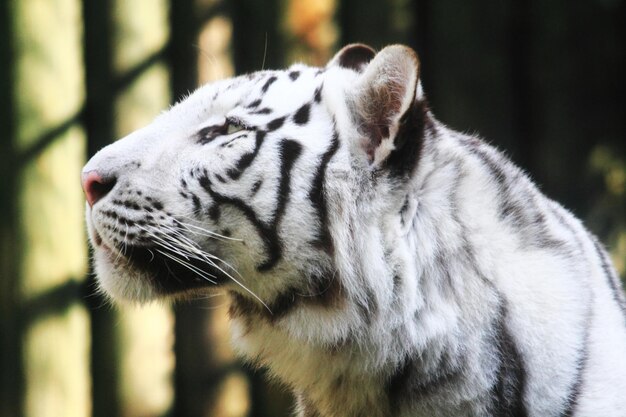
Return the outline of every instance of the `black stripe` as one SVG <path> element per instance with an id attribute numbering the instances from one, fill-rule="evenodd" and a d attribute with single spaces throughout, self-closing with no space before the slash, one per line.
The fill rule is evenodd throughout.
<path id="1" fill-rule="evenodd" d="M 468 151 L 479 159 L 487 169 L 490 175 L 495 181 L 497 189 L 499 217 L 513 227 L 525 244 L 540 248 L 557 250 L 569 254 L 568 242 L 561 241 L 555 238 L 550 234 L 545 215 L 537 206 L 534 200 L 536 196 L 531 189 L 525 189 L 520 186 L 520 178 L 525 178 L 524 174 L 507 159 L 498 160 L 496 155 L 489 154 L 480 141 L 474 140 L 465 140 L 460 141 Z M 521 196 L 515 196 L 514 189 L 522 190 Z"/>
<path id="2" fill-rule="evenodd" d="M 513 202 L 513 199 L 510 187 L 506 180 L 507 174 L 502 164 L 486 151 L 480 141 L 471 138 L 471 140 L 465 140 L 461 142 L 470 153 L 478 158 L 488 170 L 490 175 L 496 182 L 498 190 L 498 196 L 501 196 L 498 202 L 498 211 L 501 219 L 510 219 L 512 224 L 519 227 L 523 222 L 523 207 Z"/>
<path id="3" fill-rule="evenodd" d="M 261 103 L 262 101 L 261 99 L 257 99 L 255 100 L 246 106 L 246 108 L 251 109 L 258 107 Z"/>
<path id="4" fill-rule="evenodd" d="M 401 221 L 401 225 L 404 227 L 406 225 L 405 214 L 406 210 L 408 210 L 409 204 L 409 195 L 405 196 L 404 202 L 399 212 L 400 219 Z"/>
<path id="5" fill-rule="evenodd" d="M 213 200 L 213 204 L 210 210 L 210 215 L 214 222 L 219 215 L 219 210 L 220 206 L 226 204 L 231 205 L 240 210 L 248 220 L 256 229 L 264 244 L 269 257 L 280 255 L 281 251 L 280 245 L 272 227 L 259 219 L 255 211 L 241 199 L 228 196 L 215 192 L 206 173 L 198 179 L 201 186 L 209 195 Z"/>
<path id="6" fill-rule="evenodd" d="M 241 199 L 220 194 L 213 190 L 207 171 L 199 180 L 200 185 L 204 188 L 214 201 L 210 214 L 212 218 L 219 217 L 219 207 L 223 204 L 228 204 L 238 208 L 255 227 L 265 245 L 267 259 L 257 266 L 257 271 L 266 271 L 275 266 L 282 256 L 282 243 L 278 236 L 278 229 L 285 211 L 291 188 L 291 171 L 296 160 L 302 152 L 302 146 L 293 140 L 283 140 L 280 145 L 281 166 L 280 171 L 280 182 L 277 194 L 277 204 L 271 223 L 266 223 L 261 221 L 252 207 Z M 256 139 L 262 141 L 263 136 L 260 131 Z"/>
<path id="7" fill-rule="evenodd" d="M 263 183 L 263 180 L 257 180 L 253 185 L 251 191 L 251 196 L 254 196 L 258 192 L 261 187 Z"/>
<path id="8" fill-rule="evenodd" d="M 288 288 L 282 292 L 268 305 L 269 311 L 267 311 L 262 315 L 271 322 L 273 322 L 285 316 L 295 308 L 297 304 L 297 289 L 293 288 Z M 249 301 L 254 302 L 254 299 Z"/>
<path id="9" fill-rule="evenodd" d="M 289 78 L 293 81 L 298 80 L 296 79 L 300 76 L 300 72 L 298 71 L 292 71 L 288 73 Z"/>
<path id="10" fill-rule="evenodd" d="M 274 119 L 267 124 L 267 130 L 270 132 L 274 131 L 278 129 L 283 125 L 286 118 L 287 117 L 284 116 Z"/>
<path id="11" fill-rule="evenodd" d="M 397 273 L 396 272 L 393 276 L 393 280 L 392 293 L 393 294 L 395 298 L 400 299 L 400 292 L 402 288 L 402 283 L 403 281 L 401 275 Z"/>
<path id="12" fill-rule="evenodd" d="M 299 143 L 292 140 L 285 140 L 281 142 L 280 156 L 281 158 L 281 175 L 277 199 L 278 197 L 277 206 L 273 217 L 272 226 L 272 237 L 279 243 L 271 248 L 279 250 L 275 252 L 270 251 L 270 256 L 266 261 L 256 268 L 260 271 L 266 271 L 270 269 L 277 263 L 280 258 L 281 254 L 280 250 L 282 246 L 278 239 L 278 228 L 284 214 L 287 202 L 291 192 L 291 171 L 296 160 L 301 153 L 302 147 Z"/>
<path id="13" fill-rule="evenodd" d="M 275 321 L 285 316 L 301 305 L 313 305 L 327 309 L 336 308 L 341 308 L 345 300 L 344 296 L 345 292 L 342 287 L 340 281 L 332 271 L 326 270 L 319 274 L 307 276 L 304 281 L 307 285 L 307 289 L 301 289 L 294 287 L 288 288 L 275 297 L 273 301 L 268 304 L 271 314 L 266 309 L 262 314 L 271 322 Z"/>
<path id="14" fill-rule="evenodd" d="M 266 93 L 269 88 L 277 79 L 277 77 L 275 76 L 271 76 L 265 83 L 261 89 L 262 93 Z"/>
<path id="15" fill-rule="evenodd" d="M 258 154 L 266 134 L 266 132 L 262 131 L 257 131 L 256 134 L 255 145 L 254 149 L 250 152 L 245 154 L 239 159 L 235 165 L 235 167 L 231 168 L 227 171 L 227 175 L 232 179 L 238 179 L 243 173 L 252 163 Z"/>
<path id="16" fill-rule="evenodd" d="M 478 157 L 487 169 L 497 185 L 499 198 L 498 203 L 498 210 L 500 218 L 515 227 L 518 232 L 523 232 L 524 227 L 529 227 L 536 226 L 533 228 L 535 237 L 532 242 L 528 242 L 540 247 L 547 247 L 557 245 L 551 237 L 546 236 L 545 230 L 541 230 L 545 225 L 545 219 L 541 213 L 531 213 L 531 207 L 527 204 L 533 200 L 529 194 L 530 201 L 519 201 L 513 194 L 513 187 L 511 183 L 524 174 L 516 170 L 518 169 L 511 164 L 511 174 L 507 173 L 506 169 L 507 161 L 505 160 L 499 161 L 496 157 L 485 150 L 481 142 L 477 141 L 463 141 L 470 153 Z"/>
<path id="17" fill-rule="evenodd" d="M 588 361 L 590 332 L 591 322 L 591 317 L 589 317 L 586 324 L 584 343 L 583 347 L 578 359 L 576 367 L 577 373 L 574 381 L 571 385 L 567 399 L 560 417 L 573 417 L 576 409 L 581 392 L 583 381 L 584 372 Z"/>
<path id="18" fill-rule="evenodd" d="M 436 371 L 431 373 L 425 373 L 424 368 L 423 357 L 417 353 L 411 356 L 407 356 L 387 382 L 385 388 L 394 415 L 396 415 L 403 403 L 423 400 L 437 393 L 442 389 L 459 382 L 463 377 L 463 362 L 462 358 L 453 362 L 445 352 L 436 359 L 439 364 L 435 367 Z"/>
<path id="19" fill-rule="evenodd" d="M 464 141 L 463 143 L 468 151 L 479 159 L 487 169 L 497 185 L 499 198 L 498 205 L 498 211 L 501 219 L 511 219 L 511 223 L 519 227 L 522 222 L 522 213 L 523 209 L 519 206 L 514 204 L 509 185 L 506 181 L 507 175 L 501 164 L 497 161 L 483 149 L 482 144 L 478 141 Z"/>
<path id="20" fill-rule="evenodd" d="M 115 199 L 111 201 L 112 204 L 118 206 L 123 207 L 130 210 L 141 210 L 141 206 L 137 203 L 129 200 L 123 200 Z"/>
<path id="21" fill-rule="evenodd" d="M 320 103 L 322 98 L 321 95 L 323 85 L 319 85 L 321 86 L 317 87 L 314 93 L 314 100 L 316 103 Z"/>
<path id="22" fill-rule="evenodd" d="M 255 317 L 263 318 L 272 323 L 284 317 L 297 308 L 303 305 L 312 305 L 324 308 L 341 308 L 345 300 L 344 297 L 345 292 L 341 286 L 340 281 L 332 271 L 325 271 L 321 274 L 308 276 L 301 282 L 309 287 L 305 289 L 293 287 L 286 288 L 271 301 L 267 303 L 268 307 L 267 309 L 255 300 L 250 298 L 239 295 L 234 296 L 233 303 L 236 303 L 231 313 L 236 313 L 237 316 L 242 316 L 251 315 Z"/>
<path id="23" fill-rule="evenodd" d="M 583 244 L 575 228 L 559 211 L 555 206 L 557 204 L 550 201 L 548 207 L 550 214 L 555 217 L 559 224 L 567 230 L 571 235 L 575 242 L 577 253 L 573 256 L 579 257 L 584 255 L 585 249 Z"/>
<path id="24" fill-rule="evenodd" d="M 221 213 L 220 207 L 218 203 L 215 203 L 208 207 L 207 212 L 209 216 L 209 217 L 213 222 L 217 222 L 219 220 Z"/>
<path id="25" fill-rule="evenodd" d="M 388 169 L 391 174 L 396 177 L 411 175 L 417 165 L 422 150 L 425 127 L 432 124 L 429 120 L 427 104 L 423 101 L 415 101 L 400 119 L 400 124 L 398 132 L 394 140 L 394 150 L 390 153 L 383 166 Z"/>
<path id="26" fill-rule="evenodd" d="M 621 284 L 617 276 L 614 272 L 607 257 L 606 253 L 596 238 L 592 238 L 596 252 L 601 262 L 601 266 L 612 293 L 613 298 L 621 310 L 626 319 L 626 302 Z"/>
<path id="27" fill-rule="evenodd" d="M 295 114 L 293 119 L 295 123 L 299 125 L 303 125 L 307 123 L 309 121 L 310 111 L 310 104 L 306 103 L 299 108 Z"/>
<path id="28" fill-rule="evenodd" d="M 274 111 L 270 108 L 265 107 L 254 111 L 250 113 L 252 114 L 259 115 L 263 115 L 270 114 Z"/>
<path id="29" fill-rule="evenodd" d="M 498 318 L 497 316 L 494 327 L 495 345 L 497 358 L 499 365 L 496 375 L 495 383 L 491 391 L 491 405 L 490 410 L 493 417 L 527 417 L 528 413 L 524 401 L 525 388 L 527 377 L 522 358 L 516 345 L 507 328 L 506 323 L 507 309 L 503 302 Z"/>
<path id="30" fill-rule="evenodd" d="M 322 156 L 321 161 L 313 180 L 308 196 L 313 206 L 317 212 L 320 223 L 318 235 L 314 241 L 315 246 L 324 250 L 328 253 L 332 253 L 334 249 L 329 229 L 327 208 L 324 190 L 323 190 L 327 166 L 330 160 L 335 154 L 339 147 L 338 133 L 335 130 L 332 138 L 330 147 Z"/>
<path id="31" fill-rule="evenodd" d="M 201 211 L 201 204 L 200 200 L 198 196 L 192 193 L 191 192 L 191 196 L 193 205 L 193 214 L 195 215 L 199 215 Z"/>

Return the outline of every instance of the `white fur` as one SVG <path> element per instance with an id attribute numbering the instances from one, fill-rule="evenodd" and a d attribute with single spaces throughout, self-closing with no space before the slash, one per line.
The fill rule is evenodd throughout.
<path id="1" fill-rule="evenodd" d="M 515 179 L 514 194 L 545 216 L 548 234 L 566 243 L 562 252 L 528 244 L 530 230 L 518 229 L 499 215 L 500 188 L 483 160 L 467 150 L 474 138 L 465 137 L 434 121 L 436 134 L 426 131 L 420 158 L 409 178 L 395 179 L 375 170 L 393 151 L 399 118 L 415 99 L 423 99 L 416 58 L 406 49 L 383 50 L 363 74 L 333 64 L 316 76 L 317 69 L 298 65 L 290 68 L 301 73 L 294 83 L 284 71 L 264 95 L 258 91 L 271 73 L 261 73 L 204 86 L 144 128 L 100 151 L 83 169 L 117 177 L 117 187 L 87 211 L 90 236 L 95 243 L 95 229 L 103 244 L 94 243 L 97 274 L 102 288 L 115 299 L 147 300 L 158 296 L 145 273 L 133 270 L 111 242 L 122 226 L 115 223 L 116 233 L 102 227 L 110 222 L 102 212 L 113 208 L 111 201 L 125 191 L 138 190 L 161 201 L 173 217 L 190 216 L 190 203 L 178 196 L 181 178 L 206 202 L 212 200 L 188 173 L 193 168 L 220 174 L 254 146 L 254 133 L 248 133 L 230 148 L 218 146 L 230 138 L 226 136 L 201 147 L 192 140 L 199 129 L 236 116 L 251 126 L 263 126 L 280 115 L 291 115 L 303 104 L 311 101 L 316 87 L 323 85 L 322 103 L 311 107 L 309 124 L 298 126 L 289 117 L 279 130 L 269 133 L 255 161 L 237 182 L 212 184 L 223 195 L 246 198 L 253 183 L 263 177 L 263 188 L 250 200 L 262 221 L 271 221 L 280 177 L 277 153 L 282 139 L 294 139 L 303 146 L 290 177 L 291 192 L 278 233 L 285 244 L 281 260 L 269 274 L 256 270 L 266 251 L 256 229 L 237 207 L 224 207 L 218 224 L 207 218 L 188 221 L 211 232 L 229 228 L 237 240 L 223 241 L 186 233 L 200 248 L 218 256 L 237 270 L 239 282 L 267 304 L 288 287 L 299 288 L 301 298 L 314 296 L 303 272 L 331 270 L 341 285 L 344 303 L 333 308 L 306 302 L 278 320 L 256 317 L 232 320 L 233 345 L 244 358 L 269 368 L 270 372 L 297 392 L 302 416 L 417 416 L 487 415 L 488 393 L 497 368 L 491 354 L 494 317 L 506 301 L 506 325 L 526 367 L 525 402 L 529 416 L 556 416 L 577 375 L 579 352 L 587 345 L 588 354 L 574 416 L 626 416 L 626 330 L 624 315 L 615 301 L 590 235 L 572 215 L 547 198 L 520 172 L 489 146 L 480 144 L 482 150 L 503 165 L 507 176 Z M 363 139 L 351 107 L 382 71 L 391 78 L 407 81 L 400 112 L 391 122 L 390 136 L 377 148 L 372 165 L 363 152 Z M 391 404 L 385 386 L 408 357 L 423 359 L 423 372 L 436 373 L 441 352 L 463 359 L 464 378 L 424 399 L 406 398 L 401 405 Z M 334 251 L 332 256 L 311 246 L 310 241 L 320 230 L 320 220 L 307 195 L 323 154 L 329 150 L 334 128 L 341 143 L 327 167 L 324 189 Z M 272 111 L 272 115 L 251 114 L 243 105 L 259 97 Z M 232 281 L 225 286 L 256 303 L 248 291 Z M 142 214 L 120 208 L 125 216 L 138 220 Z M 404 278 L 394 290 L 394 275 Z M 371 322 L 364 321 L 364 307 L 371 316 Z"/>

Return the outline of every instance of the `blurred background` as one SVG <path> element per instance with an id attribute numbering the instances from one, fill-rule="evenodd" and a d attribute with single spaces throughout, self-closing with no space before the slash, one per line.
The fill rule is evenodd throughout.
<path id="1" fill-rule="evenodd" d="M 103 146 L 150 122 L 153 117 L 202 83 L 262 68 L 278 68 L 297 60 L 322 66 L 342 44 L 359 41 L 379 48 L 390 43 L 408 43 L 420 53 L 425 91 L 438 118 L 456 129 L 481 134 L 528 171 L 546 193 L 577 213 L 608 247 L 623 278 L 626 259 L 626 81 L 626 0 L 485 1 L 421 0 L 1 0 L 0 9 L 0 417 L 99 417 L 204 416 L 209 417 L 288 416 L 292 407 L 289 394 L 234 358 L 229 345 L 225 298 L 192 301 L 172 307 L 153 305 L 140 308 L 111 308 L 95 293 L 82 215 L 84 204 L 78 173 L 87 158 Z"/>

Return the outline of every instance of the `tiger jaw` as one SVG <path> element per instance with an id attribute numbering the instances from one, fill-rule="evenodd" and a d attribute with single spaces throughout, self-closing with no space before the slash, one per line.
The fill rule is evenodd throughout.
<path id="1" fill-rule="evenodd" d="M 104 290 L 115 298 L 133 301 L 146 301 L 153 298 L 168 297 L 177 297 L 211 287 L 224 282 L 228 273 L 216 264 L 215 257 L 201 249 L 199 243 L 182 233 L 196 227 L 161 214 L 161 224 L 152 223 L 154 209 L 143 213 L 148 218 L 132 219 L 132 212 L 103 200 L 94 207 L 87 206 L 87 225 L 94 252 L 96 270 Z M 128 206 L 139 207 L 137 203 L 127 203 Z"/>

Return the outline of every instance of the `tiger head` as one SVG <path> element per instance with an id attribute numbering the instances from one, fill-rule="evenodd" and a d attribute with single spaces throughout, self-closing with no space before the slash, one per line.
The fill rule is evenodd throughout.
<path id="1" fill-rule="evenodd" d="M 83 167 L 82 180 L 87 199 L 86 217 L 99 285 L 112 299 L 142 302 L 158 298 L 176 298 L 201 293 L 215 287 L 227 289 L 241 305 L 271 311 L 276 317 L 299 299 L 304 302 L 334 303 L 345 297 L 363 301 L 373 296 L 383 302 L 392 291 L 396 252 L 404 249 L 394 242 L 403 231 L 402 213 L 414 204 L 406 198 L 420 155 L 427 111 L 420 91 L 418 58 L 410 48 L 392 45 L 377 53 L 363 45 L 350 45 L 341 50 L 324 69 L 297 64 L 286 70 L 258 72 L 205 85 L 161 115 L 149 125 L 102 149 Z"/>

